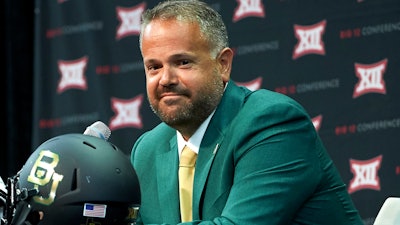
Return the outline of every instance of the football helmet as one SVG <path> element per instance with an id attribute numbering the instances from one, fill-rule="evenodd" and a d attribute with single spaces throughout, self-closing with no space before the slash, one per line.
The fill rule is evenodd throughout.
<path id="1" fill-rule="evenodd" d="M 140 188 L 136 174 L 127 155 L 110 142 L 93 136 L 81 134 L 65 134 L 50 139 L 41 144 L 30 156 L 18 174 L 7 180 L 7 195 L 3 212 L 2 224 L 9 225 L 120 225 L 135 224 L 136 218 L 140 204 Z"/>

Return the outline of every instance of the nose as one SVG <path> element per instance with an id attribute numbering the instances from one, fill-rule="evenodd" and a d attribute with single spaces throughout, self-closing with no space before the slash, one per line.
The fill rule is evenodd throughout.
<path id="1" fill-rule="evenodd" d="M 178 83 L 178 77 L 176 73 L 176 71 L 174 71 L 174 69 L 168 66 L 164 66 L 162 69 L 161 74 L 160 81 L 159 79 L 159 84 L 163 86 L 168 86 L 173 85 Z"/>

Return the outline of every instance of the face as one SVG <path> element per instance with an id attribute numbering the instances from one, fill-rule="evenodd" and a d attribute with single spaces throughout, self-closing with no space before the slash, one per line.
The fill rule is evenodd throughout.
<path id="1" fill-rule="evenodd" d="M 217 106 L 222 96 L 225 83 L 228 82 L 233 52 L 228 48 L 222 50 L 216 58 L 211 56 L 207 42 L 200 37 L 200 31 L 197 23 L 186 23 L 173 20 L 154 20 L 143 30 L 142 39 L 142 53 L 146 76 L 146 84 L 148 99 L 152 109 L 159 117 L 163 121 L 183 133 L 187 133 L 189 137 Z"/>

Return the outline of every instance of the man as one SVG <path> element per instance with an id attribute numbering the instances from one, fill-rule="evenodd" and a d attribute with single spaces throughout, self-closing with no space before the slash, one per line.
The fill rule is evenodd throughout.
<path id="1" fill-rule="evenodd" d="M 131 155 L 131 162 L 138 175 L 141 191 L 141 202 L 139 224 L 176 224 L 187 221 L 187 224 L 281 225 L 286 224 L 333 225 L 361 225 L 362 221 L 354 205 L 338 172 L 323 146 L 308 115 L 300 105 L 285 95 L 266 90 L 251 91 L 243 87 L 238 87 L 230 78 L 234 53 L 228 46 L 227 32 L 220 15 L 204 3 L 198 1 L 176 0 L 163 2 L 154 8 L 144 12 L 140 37 L 140 46 L 144 64 L 148 99 L 153 110 L 163 122 L 150 131 L 142 135 L 134 144 Z M 194 174 L 192 203 L 185 207 L 180 206 L 180 184 L 178 179 L 180 154 L 187 144 L 197 155 Z M 185 220 L 180 216 L 185 210 L 191 208 L 189 219 Z"/>

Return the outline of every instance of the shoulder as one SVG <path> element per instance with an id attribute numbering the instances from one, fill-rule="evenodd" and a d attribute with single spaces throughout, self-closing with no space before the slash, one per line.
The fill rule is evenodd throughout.
<path id="1" fill-rule="evenodd" d="M 151 149 L 153 150 L 162 149 L 158 147 L 161 146 L 168 146 L 171 139 L 176 136 L 176 131 L 164 123 L 161 123 L 152 129 L 144 133 L 136 140 L 134 145 L 133 147 L 133 151 L 137 151 L 141 149 Z"/>
<path id="2" fill-rule="evenodd" d="M 282 113 L 282 111 L 286 112 L 289 111 L 298 113 L 303 114 L 307 114 L 307 113 L 303 106 L 298 102 L 292 98 L 286 95 L 280 93 L 265 89 L 259 89 L 248 94 L 245 100 L 244 109 L 250 110 L 254 112 L 258 112 L 260 114 L 267 114 L 277 112 Z"/>
<path id="3" fill-rule="evenodd" d="M 230 137 L 230 140 L 234 140 L 235 148 L 239 149 L 243 146 L 248 146 L 241 150 L 245 150 L 256 143 L 268 142 L 271 143 L 275 140 L 280 139 L 277 143 L 285 139 L 292 139 L 294 144 L 295 140 L 302 144 L 307 145 L 315 142 L 316 133 L 314 126 L 310 117 L 302 105 L 292 98 L 283 94 L 264 89 L 251 92 L 246 95 L 243 105 L 236 117 L 231 121 L 230 125 L 226 131 L 226 135 Z"/>
<path id="4" fill-rule="evenodd" d="M 264 89 L 259 90 L 248 93 L 245 99 L 243 105 L 231 123 L 230 129 L 227 131 L 233 136 L 240 136 L 236 138 L 252 139 L 252 135 L 256 134 L 260 136 L 261 139 L 273 135 L 277 132 L 282 132 L 293 133 L 300 132 L 299 129 L 308 132 L 314 132 L 314 127 L 311 118 L 305 109 L 296 101 L 288 96 L 275 92 Z M 236 130 L 244 130 L 238 134 Z M 246 137 L 245 133 L 249 134 L 250 136 Z"/>

